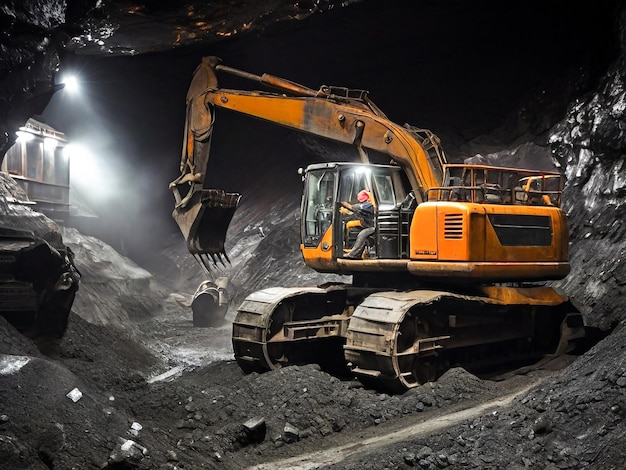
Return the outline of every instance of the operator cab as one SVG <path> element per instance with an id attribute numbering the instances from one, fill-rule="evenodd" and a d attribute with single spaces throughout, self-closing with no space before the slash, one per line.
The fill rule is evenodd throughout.
<path id="1" fill-rule="evenodd" d="M 357 204 L 357 193 L 365 189 L 372 197 L 372 202 L 376 210 L 375 221 L 376 231 L 369 241 L 365 257 L 370 258 L 396 258 L 406 257 L 408 238 L 401 240 L 401 222 L 405 221 L 407 236 L 410 216 L 416 205 L 408 181 L 400 167 L 391 165 L 380 165 L 356 163 L 328 163 L 311 165 L 305 171 L 305 187 L 302 202 L 302 216 L 301 229 L 303 249 L 319 249 L 323 257 L 340 258 L 351 248 L 361 228 L 358 223 L 350 223 L 350 218 L 340 213 L 341 203 Z"/>

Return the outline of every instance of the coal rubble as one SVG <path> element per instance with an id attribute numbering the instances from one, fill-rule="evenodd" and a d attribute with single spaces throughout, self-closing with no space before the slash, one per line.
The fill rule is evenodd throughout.
<path id="1" fill-rule="evenodd" d="M 188 353 L 217 345 L 229 334 L 229 328 L 193 328 L 190 313 L 171 300 L 163 300 L 164 308 L 149 316 L 129 317 L 125 331 L 114 325 L 95 325 L 72 313 L 66 335 L 56 343 L 34 344 L 0 319 L 1 356 L 0 365 L 0 456 L 9 468 L 237 468 L 266 465 L 290 457 L 312 454 L 326 448 L 354 447 L 360 440 L 369 443 L 357 452 L 346 450 L 337 452 L 340 458 L 315 468 L 516 468 L 541 466 L 549 468 L 615 468 L 624 456 L 620 444 L 624 431 L 626 357 L 623 346 L 626 329 L 620 327 L 582 357 L 566 357 L 569 367 L 543 368 L 497 381 L 479 378 L 457 367 L 450 370 L 437 381 L 394 396 L 366 389 L 356 381 L 327 374 L 314 365 L 288 367 L 261 374 L 244 375 L 233 360 L 186 359 L 177 340 L 184 333 Z M 511 405 L 480 410 L 458 424 L 432 428 L 433 423 L 450 422 L 452 414 L 521 390 Z M 416 424 L 418 430 L 399 440 L 381 445 L 377 440 Z M 161 288 L 153 282 L 144 293 L 161 296 Z M 117 298 L 118 285 L 108 284 L 109 298 Z"/>
<path id="2" fill-rule="evenodd" d="M 171 468 L 175 466 L 197 468 L 235 468 L 308 452 L 354 439 L 359 432 L 390 427 L 411 417 L 434 416 L 460 404 L 468 405 L 503 392 L 497 383 L 479 380 L 461 369 L 452 369 L 436 384 L 429 384 L 399 396 L 391 396 L 364 389 L 357 381 L 340 379 L 322 372 L 316 365 L 290 367 L 262 374 L 243 375 L 234 361 L 220 361 L 187 370 L 174 380 L 153 382 L 150 378 L 173 365 L 151 353 L 134 338 L 111 326 L 95 326 L 73 316 L 64 339 L 42 354 L 4 322 L 1 331 L 5 349 L 0 368 L 3 419 L 0 423 L 2 460 L 13 468 L 44 468 L 47 464 L 60 468 L 113 468 L 122 462 L 132 468 Z M 160 319 L 141 322 L 141 327 L 149 332 Z M 80 398 L 67 397 L 72 391 L 80 391 Z"/>
<path id="3" fill-rule="evenodd" d="M 626 400 L 626 356 L 623 345 L 626 338 L 626 330 L 623 326 L 602 341 L 584 356 L 577 359 L 567 368 L 516 399 L 511 407 L 491 412 L 439 434 L 431 435 L 426 438 L 407 441 L 386 449 L 387 463 L 380 458 L 380 453 L 355 456 L 329 468 L 355 469 L 360 468 L 477 468 L 548 468 L 571 469 L 594 468 L 621 468 L 625 453 L 620 444 L 626 432 L 624 423 Z M 613 355 L 613 361 L 604 361 L 605 355 Z"/>
<path id="4" fill-rule="evenodd" d="M 584 355 L 561 358 L 561 365 L 552 363 L 496 380 L 481 379 L 459 368 L 453 368 L 436 381 L 395 396 L 366 389 L 353 379 L 329 375 L 314 365 L 288 367 L 261 374 L 244 375 L 232 358 L 229 322 L 218 328 L 193 328 L 189 303 L 192 293 L 171 290 L 158 283 L 150 274 L 102 242 L 73 230 L 60 230 L 65 244 L 76 253 L 76 267 L 83 275 L 65 335 L 45 342 L 29 340 L 0 317 L 0 459 L 7 468 L 41 469 L 50 468 L 138 469 L 193 468 L 289 468 L 283 459 L 300 457 L 316 468 L 620 468 L 625 456 L 623 449 L 626 372 L 625 330 L 623 323 Z M 511 403 L 498 405 L 499 398 L 520 392 Z"/>

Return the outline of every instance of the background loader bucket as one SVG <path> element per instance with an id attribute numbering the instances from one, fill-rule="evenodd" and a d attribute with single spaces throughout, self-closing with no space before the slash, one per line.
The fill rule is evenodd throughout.
<path id="1" fill-rule="evenodd" d="M 237 193 L 227 193 L 221 190 L 213 189 L 203 189 L 193 193 L 186 203 L 175 208 L 172 214 L 186 240 L 188 251 L 198 259 L 208 270 L 211 264 L 215 265 L 219 262 L 224 264 L 223 257 L 228 261 L 225 251 L 224 244 L 227 230 L 240 200 L 241 195 Z"/>

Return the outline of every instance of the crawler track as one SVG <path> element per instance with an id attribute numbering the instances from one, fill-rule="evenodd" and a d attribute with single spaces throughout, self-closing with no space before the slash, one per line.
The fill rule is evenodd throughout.
<path id="1" fill-rule="evenodd" d="M 585 333 L 581 316 L 567 299 L 546 288 L 523 289 L 507 288 L 487 289 L 475 295 L 463 295 L 444 291 L 430 290 L 365 292 L 346 286 L 327 288 L 281 288 L 267 289 L 253 293 L 243 302 L 233 324 L 233 346 L 237 362 L 245 372 L 261 372 L 288 365 L 315 362 L 330 370 L 348 370 L 367 386 L 393 392 L 400 392 L 435 379 L 452 365 L 460 365 L 472 371 L 509 363 L 514 366 L 540 358 L 544 355 L 568 350 Z"/>
<path id="2" fill-rule="evenodd" d="M 519 305 L 506 305 L 497 299 L 481 296 L 460 295 L 441 291 L 420 290 L 405 292 L 382 292 L 370 295 L 356 309 L 350 320 L 346 338 L 345 359 L 351 363 L 353 373 L 364 383 L 375 388 L 396 391 L 402 391 L 436 379 L 452 365 L 460 365 L 474 371 L 505 364 L 517 364 L 538 359 L 544 355 L 568 349 L 571 343 L 584 335 L 581 316 L 566 302 L 538 302 Z"/>
<path id="3" fill-rule="evenodd" d="M 307 330 L 322 325 L 328 333 L 333 327 L 333 319 L 320 315 L 324 318 L 310 318 L 320 314 L 320 310 L 325 308 L 327 294 L 326 290 L 315 287 L 308 288 L 271 288 L 255 292 L 246 298 L 240 307 L 233 323 L 232 341 L 236 360 L 244 372 L 262 372 L 293 363 L 301 363 L 307 346 L 300 344 L 300 349 L 292 344 L 307 339 Z M 294 322 L 294 316 L 301 319 Z M 312 316 L 309 312 L 315 312 Z"/>

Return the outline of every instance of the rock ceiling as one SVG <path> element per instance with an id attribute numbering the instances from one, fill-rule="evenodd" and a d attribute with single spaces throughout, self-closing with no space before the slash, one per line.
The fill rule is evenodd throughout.
<path id="1" fill-rule="evenodd" d="M 301 20 L 315 13 L 322 13 L 356 3 L 361 0 L 292 1 L 286 0 L 245 1 L 227 0 L 209 2 L 199 1 L 152 1 L 143 3 L 113 0 L 106 2 L 98 2 L 89 11 L 87 16 L 81 15 L 77 22 L 82 32 L 73 36 L 67 48 L 89 54 L 134 54 L 167 49 L 194 44 L 204 44 L 245 33 L 260 31 L 276 23 L 294 20 Z"/>
<path id="2" fill-rule="evenodd" d="M 4 2 L 0 7 L 0 156 L 4 154 L 14 140 L 14 131 L 29 117 L 41 113 L 56 90 L 54 78 L 64 55 L 67 51 L 95 55 L 132 55 L 175 48 L 194 44 L 214 42 L 240 34 L 260 31 L 273 24 L 303 19 L 312 15 L 351 5 L 359 0 L 294 1 L 268 0 L 263 2 L 228 0 L 210 2 L 192 1 L 152 1 L 144 2 L 88 0 L 21 0 Z"/>

